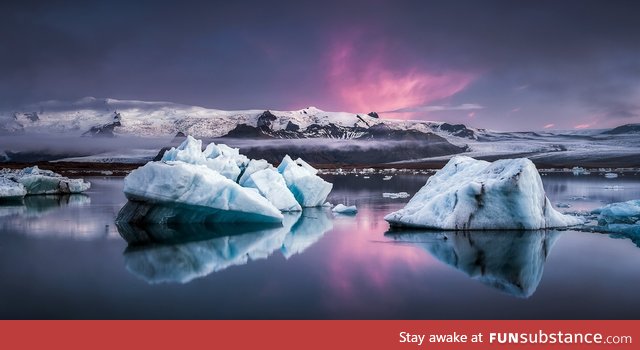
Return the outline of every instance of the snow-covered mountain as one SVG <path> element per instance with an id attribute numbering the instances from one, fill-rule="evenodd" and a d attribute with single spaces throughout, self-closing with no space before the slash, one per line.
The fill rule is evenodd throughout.
<path id="1" fill-rule="evenodd" d="M 382 119 L 374 112 L 362 113 L 328 112 L 312 107 L 294 111 L 256 110 L 226 111 L 171 103 L 91 98 L 87 97 L 74 102 L 47 101 L 8 111 L 0 111 L 0 162 L 31 162 L 61 159 L 73 161 L 98 162 L 142 163 L 153 158 L 161 148 L 176 144 L 181 136 L 188 135 L 241 148 L 248 156 L 276 163 L 286 154 L 298 156 L 320 165 L 370 165 L 389 163 L 393 166 L 440 167 L 454 155 L 462 153 L 479 159 L 492 160 L 501 158 L 528 157 L 541 167 L 640 167 L 640 124 L 628 124 L 611 129 L 525 132 L 500 132 L 435 121 L 413 121 Z"/>
<path id="2" fill-rule="evenodd" d="M 375 112 L 357 114 L 342 112 L 326 112 L 314 107 L 293 111 L 257 110 L 226 111 L 166 102 L 151 102 L 94 98 L 89 97 L 70 103 L 48 101 L 5 112 L 0 115 L 0 134 L 33 133 L 48 133 L 93 136 L 116 136 L 121 135 L 144 136 L 170 136 L 181 134 L 202 138 L 217 138 L 221 137 L 294 139 L 303 138 L 362 139 L 424 140 L 433 135 L 449 138 L 476 139 L 479 131 L 462 125 L 456 125 L 440 122 L 390 120 L 380 119 Z"/>

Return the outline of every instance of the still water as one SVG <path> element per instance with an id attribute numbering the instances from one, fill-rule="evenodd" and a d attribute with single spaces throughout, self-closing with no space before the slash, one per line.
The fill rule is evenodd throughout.
<path id="1" fill-rule="evenodd" d="M 113 319 L 370 319 L 580 319 L 584 318 L 611 319 L 637 318 L 640 314 L 640 249 L 631 240 L 600 234 L 566 231 L 452 233 L 448 232 L 389 232 L 383 215 L 401 208 L 408 199 L 383 198 L 383 192 L 416 192 L 425 182 L 428 175 L 398 175 L 385 181 L 382 176 L 325 175 L 335 185 L 328 201 L 359 206 L 357 216 L 332 215 L 328 209 L 309 209 L 300 214 L 287 216 L 283 227 L 251 228 L 199 226 L 179 227 L 115 227 L 114 219 L 126 200 L 122 192 L 123 178 L 87 178 L 94 185 L 86 195 L 28 197 L 23 204 L 0 205 L 0 318 L 7 319 Z M 579 176 L 551 174 L 542 177 L 552 203 L 570 204 L 569 210 L 588 210 L 608 203 L 640 198 L 640 177 L 629 174 L 612 180 L 599 175 Z M 142 241 L 160 237 L 171 242 L 128 246 L 123 237 Z"/>

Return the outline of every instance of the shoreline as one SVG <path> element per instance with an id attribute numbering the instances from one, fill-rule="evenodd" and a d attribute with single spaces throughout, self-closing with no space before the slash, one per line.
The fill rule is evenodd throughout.
<path id="1" fill-rule="evenodd" d="M 42 162 L 24 163 L 12 162 L 0 163 L 0 168 L 19 169 L 33 166 L 37 166 L 42 169 L 51 170 L 64 176 L 125 176 L 133 170 L 142 166 L 147 163 L 115 163 L 93 162 L 54 162 Z M 443 167 L 448 161 L 434 161 L 432 162 L 418 162 L 383 164 L 359 164 L 355 165 L 345 164 L 310 164 L 324 174 L 431 174 Z M 580 166 L 594 174 L 609 172 L 640 174 L 640 167 L 631 167 L 625 166 L 619 167 L 602 165 L 596 166 L 588 166 L 569 164 L 545 163 L 534 162 L 540 173 L 571 173 L 574 166 Z"/>

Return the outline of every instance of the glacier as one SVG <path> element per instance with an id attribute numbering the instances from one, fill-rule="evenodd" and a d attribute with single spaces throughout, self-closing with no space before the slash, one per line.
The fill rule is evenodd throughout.
<path id="1" fill-rule="evenodd" d="M 546 196 L 540 176 L 534 164 L 526 158 L 506 159 L 490 162 L 478 160 L 465 156 L 455 156 L 443 168 L 435 173 L 403 209 L 389 214 L 384 218 L 393 226 L 451 230 L 531 230 L 562 227 L 577 225 L 583 222 L 582 218 L 562 214 L 554 209 Z"/>
<path id="2" fill-rule="evenodd" d="M 152 223 L 185 222 L 245 222 L 280 223 L 283 219 L 282 212 L 301 211 L 303 207 L 319 206 L 323 204 L 333 186 L 316 175 L 317 171 L 301 159 L 294 161 L 288 156 L 284 158 L 281 165 L 277 169 L 264 160 L 250 160 L 236 149 L 220 144 L 211 143 L 202 151 L 202 141 L 189 136 L 182 144 L 165 152 L 160 161 L 150 162 L 130 173 L 125 179 L 124 192 L 130 202 L 121 209 L 119 219 L 129 222 Z"/>
<path id="3" fill-rule="evenodd" d="M 0 198 L 21 198 L 27 195 L 58 194 L 76 194 L 84 192 L 90 188 L 91 184 L 83 179 L 71 179 L 49 170 L 39 169 L 37 165 L 19 170 L 3 169 L 0 172 Z"/>

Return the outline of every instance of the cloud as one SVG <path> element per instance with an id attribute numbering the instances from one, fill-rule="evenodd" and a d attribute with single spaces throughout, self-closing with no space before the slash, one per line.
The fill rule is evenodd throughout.
<path id="1" fill-rule="evenodd" d="M 459 111 L 476 110 L 485 108 L 479 104 L 467 103 L 466 104 L 456 105 L 451 106 L 445 105 L 429 105 L 410 107 L 401 108 L 393 110 L 387 111 L 383 111 L 380 113 L 417 113 L 421 112 L 425 113 L 441 111 L 454 111 L 461 110 Z"/>
<path id="2" fill-rule="evenodd" d="M 403 65 L 393 61 L 392 49 L 383 44 L 357 49 L 358 45 L 355 40 L 344 40 L 333 45 L 330 52 L 328 79 L 330 89 L 341 103 L 341 109 L 352 112 L 387 111 L 396 115 L 417 112 L 440 110 L 445 109 L 438 106 L 426 106 L 431 102 L 441 100 L 452 96 L 466 88 L 477 77 L 474 73 L 451 70 L 430 70 L 423 64 Z M 467 107 L 476 105 L 464 105 Z"/>
<path id="3" fill-rule="evenodd" d="M 555 127 L 555 124 L 554 123 L 550 123 L 545 125 L 544 124 L 544 129 L 547 129 Z"/>

